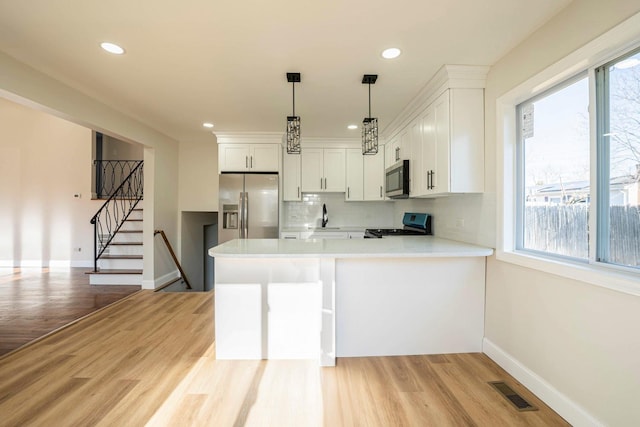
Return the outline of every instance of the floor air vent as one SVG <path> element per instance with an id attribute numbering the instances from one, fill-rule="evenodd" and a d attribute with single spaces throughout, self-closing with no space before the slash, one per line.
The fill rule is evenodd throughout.
<path id="1" fill-rule="evenodd" d="M 521 396 L 508 386 L 505 382 L 501 381 L 493 381 L 488 383 L 492 386 L 519 411 L 534 411 L 539 409 L 528 402 Z"/>

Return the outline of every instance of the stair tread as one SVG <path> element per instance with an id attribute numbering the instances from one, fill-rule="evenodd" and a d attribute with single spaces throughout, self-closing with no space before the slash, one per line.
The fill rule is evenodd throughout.
<path id="1" fill-rule="evenodd" d="M 119 246 L 126 245 L 139 246 L 143 245 L 143 242 L 113 242 L 113 240 L 110 244 L 110 246 L 113 245 L 121 245 Z"/>
<path id="2" fill-rule="evenodd" d="M 89 271 L 85 273 L 87 274 L 142 274 L 144 270 L 136 269 L 102 269 L 98 271 Z"/>
<path id="3" fill-rule="evenodd" d="M 104 255 L 99 258 L 101 259 L 143 259 L 143 255 Z"/>

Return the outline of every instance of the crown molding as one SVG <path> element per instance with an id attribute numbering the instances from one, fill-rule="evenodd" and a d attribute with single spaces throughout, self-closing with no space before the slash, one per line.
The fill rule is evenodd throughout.
<path id="1" fill-rule="evenodd" d="M 211 132 L 216 136 L 218 144 L 225 143 L 242 143 L 259 144 L 263 143 L 278 144 L 282 144 L 284 135 L 282 132 Z"/>
<path id="2" fill-rule="evenodd" d="M 442 66 L 401 112 L 398 116 L 389 123 L 381 133 L 387 140 L 393 137 L 397 133 L 408 125 L 412 120 L 435 100 L 440 95 L 447 89 L 460 88 L 473 88 L 484 89 L 486 85 L 486 77 L 490 68 L 489 66 L 463 65 L 451 65 L 447 64 Z"/>

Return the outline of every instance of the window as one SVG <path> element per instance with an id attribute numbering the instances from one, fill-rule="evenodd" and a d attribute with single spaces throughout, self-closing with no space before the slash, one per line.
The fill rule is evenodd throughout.
<path id="1" fill-rule="evenodd" d="M 619 58 L 596 69 L 598 160 L 598 220 L 597 261 L 631 267 L 640 268 L 640 50 Z"/>
<path id="2" fill-rule="evenodd" d="M 588 225 L 590 197 L 589 172 L 589 88 L 587 74 L 583 74 L 517 106 L 517 112 L 519 136 L 518 155 L 518 185 L 519 191 L 517 248 L 585 260 L 589 258 L 589 244 Z"/>
<path id="3" fill-rule="evenodd" d="M 516 222 L 515 249 L 560 258 L 568 258 L 584 262 L 592 261 L 640 269 L 640 50 L 636 50 L 565 81 L 540 94 L 516 106 L 517 135 L 516 152 Z M 589 114 L 589 99 L 595 99 L 595 114 Z M 595 230 L 589 229 L 591 215 L 595 217 Z M 595 88 L 595 97 L 590 94 L 590 88 Z"/>

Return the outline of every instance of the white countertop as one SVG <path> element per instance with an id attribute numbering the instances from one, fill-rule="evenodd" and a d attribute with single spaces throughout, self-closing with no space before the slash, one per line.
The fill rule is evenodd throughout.
<path id="1" fill-rule="evenodd" d="M 376 227 L 354 226 L 340 226 L 338 227 L 328 227 L 324 228 L 318 227 L 287 227 L 280 230 L 282 232 L 312 232 L 316 233 L 329 232 L 363 232 L 367 229 L 376 228 L 392 228 L 390 227 Z"/>
<path id="2" fill-rule="evenodd" d="M 493 254 L 493 249 L 430 236 L 405 236 L 403 237 L 391 237 L 379 239 L 311 239 L 307 240 L 293 239 L 235 239 L 209 249 L 208 254 L 213 257 L 240 258 L 289 258 L 293 257 L 306 258 L 369 258 L 373 257 L 384 258 L 440 257 L 482 257 Z"/>

